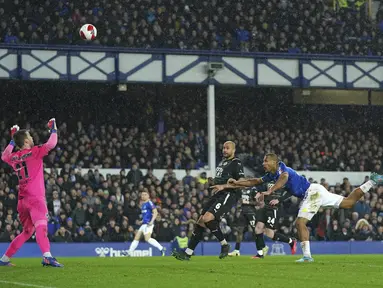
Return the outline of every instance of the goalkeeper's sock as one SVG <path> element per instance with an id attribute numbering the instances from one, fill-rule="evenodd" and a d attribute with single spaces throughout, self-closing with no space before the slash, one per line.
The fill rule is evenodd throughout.
<path id="1" fill-rule="evenodd" d="M 43 257 L 49 258 L 53 257 L 51 253 L 49 252 L 47 252 L 43 254 Z"/>
<path id="2" fill-rule="evenodd" d="M 0 261 L 5 262 L 9 262 L 10 260 L 10 258 L 4 254 L 0 260 Z"/>

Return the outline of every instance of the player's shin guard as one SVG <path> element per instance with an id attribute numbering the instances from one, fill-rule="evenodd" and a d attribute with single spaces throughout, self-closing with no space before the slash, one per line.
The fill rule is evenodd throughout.
<path id="1" fill-rule="evenodd" d="M 50 252 L 50 243 L 47 234 L 47 222 L 45 221 L 37 221 L 37 223 L 35 223 L 36 235 L 36 241 L 40 249 L 44 256 L 45 257 L 51 257 Z"/>
<path id="2" fill-rule="evenodd" d="M 213 220 L 206 223 L 207 228 L 209 228 L 211 232 L 218 240 L 222 244 L 223 241 L 225 241 L 225 238 L 219 226 L 219 224 L 217 220 Z"/>
<path id="3" fill-rule="evenodd" d="M 265 247 L 266 246 L 265 243 L 263 235 L 263 233 L 259 234 L 256 234 L 255 243 L 256 241 L 256 246 L 258 254 L 259 255 L 263 255 L 263 250 Z"/>
<path id="4" fill-rule="evenodd" d="M 274 237 L 271 239 L 274 241 L 278 241 L 290 244 L 292 241 L 292 239 L 282 234 L 278 233 L 274 233 Z"/>
<path id="5" fill-rule="evenodd" d="M 24 230 L 24 231 L 15 238 L 11 243 L 4 255 L 9 258 L 11 258 L 21 247 L 26 241 L 28 241 L 33 234 L 33 231 Z"/>

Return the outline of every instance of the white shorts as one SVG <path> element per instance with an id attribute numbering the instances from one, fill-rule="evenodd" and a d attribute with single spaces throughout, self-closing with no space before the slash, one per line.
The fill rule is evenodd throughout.
<path id="1" fill-rule="evenodd" d="M 323 186 L 319 184 L 311 184 L 309 188 L 306 193 L 305 198 L 302 200 L 298 214 L 298 216 L 306 219 L 311 220 L 321 207 L 326 207 L 339 208 L 340 203 L 343 201 L 344 197 L 330 192 Z"/>
<path id="2" fill-rule="evenodd" d="M 139 231 L 143 232 L 144 235 L 148 234 L 152 234 L 154 226 L 155 225 L 151 225 L 149 226 L 148 224 L 144 224 L 140 226 Z"/>

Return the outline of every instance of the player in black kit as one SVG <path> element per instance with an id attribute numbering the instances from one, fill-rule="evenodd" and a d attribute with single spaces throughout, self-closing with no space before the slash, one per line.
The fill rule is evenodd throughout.
<path id="1" fill-rule="evenodd" d="M 255 187 L 251 188 L 246 188 L 241 190 L 241 211 L 238 220 L 235 224 L 234 228 L 237 232 L 235 250 L 230 253 L 229 252 L 229 256 L 240 256 L 240 245 L 242 241 L 244 234 L 248 231 L 248 227 L 250 226 L 255 237 L 256 217 L 256 207 L 255 209 L 256 203 L 255 197 L 258 191 Z"/>
<path id="2" fill-rule="evenodd" d="M 257 212 L 256 207 L 259 203 L 256 202 L 255 197 L 258 191 L 255 187 L 250 188 L 246 188 L 241 190 L 241 213 L 239 218 L 234 228 L 237 232 L 235 249 L 228 256 L 240 256 L 240 245 L 242 241 L 244 235 L 248 230 L 249 225 L 256 239 L 255 229 L 257 220 L 256 217 Z"/>
<path id="3" fill-rule="evenodd" d="M 263 258 L 264 256 L 265 241 L 264 240 L 263 233 L 265 232 L 266 236 L 270 238 L 275 241 L 278 241 L 288 243 L 290 246 L 292 254 L 296 253 L 297 244 L 296 240 L 276 232 L 277 214 L 279 204 L 291 197 L 291 194 L 282 189 L 276 191 L 271 195 L 267 196 L 264 200 L 264 204 L 262 208 L 258 209 L 256 214 L 257 222 L 255 229 L 256 239 L 257 255 L 254 256 L 253 259 Z M 267 183 L 267 188 L 270 188 L 275 184 L 270 182 L 271 183 Z"/>
<path id="4" fill-rule="evenodd" d="M 187 249 L 180 252 L 173 251 L 172 256 L 179 260 L 189 260 L 194 251 L 195 248 L 202 239 L 205 228 L 209 229 L 213 235 L 217 238 L 221 245 L 221 252 L 219 256 L 220 259 L 227 257 L 230 250 L 230 246 L 227 242 L 219 226 L 219 224 L 221 217 L 228 213 L 237 202 L 241 196 L 240 189 L 226 189 L 213 194 L 209 200 L 204 206 L 201 214 L 194 228 L 194 230 Z M 237 158 L 235 158 L 235 144 L 231 141 L 226 141 L 223 146 L 223 160 L 221 161 L 216 169 L 216 175 L 213 180 L 215 185 L 223 185 L 225 188 L 229 179 L 233 178 L 237 180 L 244 178 L 244 172 L 242 162 Z"/>

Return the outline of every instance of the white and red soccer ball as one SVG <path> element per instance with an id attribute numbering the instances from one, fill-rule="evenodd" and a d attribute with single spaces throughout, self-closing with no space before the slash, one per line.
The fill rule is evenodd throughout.
<path id="1" fill-rule="evenodd" d="M 95 26 L 91 24 L 84 24 L 81 28 L 79 32 L 80 36 L 83 40 L 90 41 L 95 39 L 97 35 L 97 30 Z"/>

